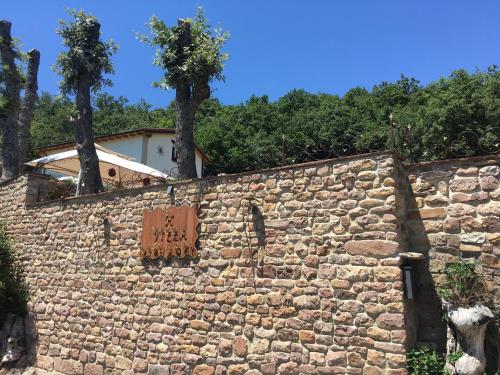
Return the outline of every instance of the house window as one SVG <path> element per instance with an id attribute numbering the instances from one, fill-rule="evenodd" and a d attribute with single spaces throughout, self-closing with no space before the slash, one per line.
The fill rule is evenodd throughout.
<path id="1" fill-rule="evenodd" d="M 172 149 L 171 160 L 176 162 L 177 160 L 177 151 L 175 146 L 175 142 L 176 141 L 172 140 Z"/>

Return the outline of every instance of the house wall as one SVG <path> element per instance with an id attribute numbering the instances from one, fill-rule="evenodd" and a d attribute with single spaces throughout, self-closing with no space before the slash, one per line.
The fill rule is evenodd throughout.
<path id="1" fill-rule="evenodd" d="M 142 147 L 143 145 L 142 136 L 135 136 L 131 137 L 121 138 L 99 142 L 97 143 L 100 145 L 111 150 L 130 157 L 134 158 L 133 161 L 140 163 L 142 163 L 141 159 L 142 153 Z M 149 166 L 156 168 L 150 165 Z"/>
<path id="2" fill-rule="evenodd" d="M 150 166 L 163 172 L 174 176 L 178 173 L 177 168 L 177 163 L 172 160 L 172 140 L 174 140 L 174 134 L 169 134 L 153 133 L 148 142 L 148 151 L 147 164 Z M 202 155 L 196 150 L 195 157 L 196 168 L 199 178 L 202 174 Z M 158 152 L 158 147 L 162 147 L 163 153 Z"/>
<path id="3" fill-rule="evenodd" d="M 226 374 L 405 374 L 405 354 L 417 340 L 438 343 L 443 337 L 433 336 L 429 324 L 434 314 L 422 304 L 439 302 L 427 299 L 427 289 L 434 291 L 445 263 L 471 251 L 481 262 L 490 282 L 498 283 L 498 228 L 499 206 L 498 169 L 500 158 L 452 162 L 434 166 L 430 175 L 424 166 L 403 166 L 394 154 L 382 152 L 244 174 L 200 180 L 192 184 L 174 184 L 174 195 L 168 195 L 164 185 L 33 204 L 44 192 L 44 180 L 36 176 L 23 177 L 0 184 L 0 216 L 7 221 L 26 274 L 38 336 L 36 366 L 68 374 Z M 198 206 L 199 259 L 140 261 L 140 239 L 144 210 L 173 204 Z M 416 301 L 404 299 L 400 252 L 409 250 L 421 251 L 431 260 L 420 265 L 420 294 Z M 466 215 L 478 220 L 480 224 L 468 238 Z M 455 203 L 458 192 L 472 199 L 466 203 Z M 447 229 L 459 219 L 460 233 L 457 228 Z M 480 201 L 471 198 L 476 192 L 482 194 Z"/>

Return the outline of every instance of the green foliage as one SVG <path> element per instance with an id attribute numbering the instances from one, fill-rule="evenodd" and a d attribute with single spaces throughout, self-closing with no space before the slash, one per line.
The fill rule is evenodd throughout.
<path id="1" fill-rule="evenodd" d="M 460 71 L 427 86 L 420 86 L 416 80 L 403 76 L 398 82 L 377 84 L 371 91 L 361 88 L 350 89 L 344 96 L 308 93 L 303 90 L 294 90 L 275 101 L 270 101 L 267 96 L 253 97 L 238 105 L 223 105 L 216 99 L 205 100 L 196 113 L 195 128 L 195 141 L 211 160 L 209 173 L 232 173 L 306 161 L 372 151 L 387 148 L 389 128 L 388 116 L 392 112 L 398 127 L 397 148 L 404 156 L 409 157 L 409 140 L 400 134 L 410 125 L 412 129 L 412 147 L 415 161 L 421 161 L 490 153 L 500 142 L 500 73 L 493 67 L 486 71 L 470 74 Z M 116 98 L 103 94 L 94 101 L 94 135 L 100 135 L 146 127 L 175 127 L 174 101 L 167 109 L 154 109 L 144 102 L 130 105 L 125 98 Z M 73 130 L 68 122 L 71 110 L 67 101 L 44 94 L 39 100 L 32 125 L 32 142 L 35 147 L 72 139 Z M 481 148 L 476 144 L 477 139 L 469 133 L 484 134 Z"/>
<path id="2" fill-rule="evenodd" d="M 449 303 L 460 306 L 465 307 L 473 306 L 479 303 L 487 305 L 491 303 L 491 297 L 489 292 L 486 287 L 484 280 L 484 276 L 478 271 L 475 262 L 461 259 L 458 262 L 449 264 L 445 267 L 445 278 L 443 284 L 438 288 L 438 292 L 442 299 Z"/>
<path id="3" fill-rule="evenodd" d="M 62 36 L 64 45 L 67 47 L 67 51 L 60 53 L 57 60 L 54 70 L 64 78 L 60 84 L 61 90 L 64 94 L 76 93 L 81 72 L 85 71 L 89 73 L 91 85 L 94 92 L 97 92 L 102 86 L 111 86 L 112 82 L 103 76 L 114 72 L 110 57 L 117 51 L 118 47 L 113 41 L 108 41 L 104 42 L 99 39 L 99 24 L 95 16 L 85 13 L 84 11 L 68 10 L 68 15 L 73 18 L 71 21 L 59 20 L 60 28 L 56 32 Z"/>
<path id="4" fill-rule="evenodd" d="M 444 367 L 444 363 L 435 350 L 425 346 L 418 348 L 414 349 L 407 354 L 407 363 L 410 374 L 417 375 L 441 375 L 445 374 Z"/>
<path id="5" fill-rule="evenodd" d="M 442 310 L 441 313 L 441 317 L 443 322 L 449 322 L 450 318 L 449 317 L 448 311 L 444 310 Z"/>
<path id="6" fill-rule="evenodd" d="M 31 128 L 31 143 L 32 147 L 37 147 L 65 142 L 69 141 L 74 139 L 74 131 L 70 119 L 73 115 L 75 111 L 75 105 L 66 97 L 56 97 L 44 92 L 39 97 L 35 105 L 34 115 Z"/>
<path id="7" fill-rule="evenodd" d="M 450 77 L 430 84 L 423 90 L 418 90 L 411 98 L 407 106 L 395 112 L 400 124 L 405 126 L 411 123 L 415 143 L 416 160 L 428 160 L 477 155 L 483 153 L 499 151 L 500 136 L 500 74 L 496 66 L 492 66 L 485 72 L 468 73 L 464 70 L 459 70 L 452 73 Z"/>
<path id="8" fill-rule="evenodd" d="M 72 189 L 76 188 L 76 184 L 77 185 L 73 179 L 65 179 L 67 180 L 63 180 L 64 185 L 66 189 Z"/>
<path id="9" fill-rule="evenodd" d="M 460 350 L 458 350 L 448 354 L 447 358 L 449 363 L 453 365 L 454 365 L 456 361 L 462 357 L 464 353 Z"/>
<path id="10" fill-rule="evenodd" d="M 129 104 L 127 99 L 123 97 L 116 98 L 104 93 L 99 93 L 93 101 L 93 132 L 95 137 L 124 131 L 150 127 L 158 128 L 174 128 L 175 115 L 172 105 L 165 109 L 152 109 L 150 105 L 142 101 L 136 104 Z M 31 130 L 32 147 L 42 147 L 47 145 L 74 141 L 74 129 L 69 119 L 74 115 L 75 107 L 73 103 L 65 97 L 54 96 L 44 91 L 40 96 L 36 104 Z"/>
<path id="11" fill-rule="evenodd" d="M 61 181 L 54 177 L 50 177 L 50 184 L 49 182 L 48 189 L 47 200 L 54 200 L 69 197 L 75 196 L 77 188 L 77 183 L 72 179 L 65 179 Z"/>
<path id="12" fill-rule="evenodd" d="M 94 107 L 95 107 L 94 124 L 94 134 L 101 135 L 142 128 L 151 127 L 170 128 L 174 127 L 175 113 L 172 107 L 165 109 L 159 109 L 153 110 L 149 104 L 142 100 L 139 103 L 131 105 L 126 98 L 122 97 L 115 98 L 107 94 L 99 94 L 95 100 Z"/>
<path id="13" fill-rule="evenodd" d="M 361 88 L 350 89 L 343 97 L 325 94 L 311 94 L 301 90 L 294 90 L 275 102 L 270 102 L 267 97 L 253 97 L 243 104 L 236 106 L 222 106 L 212 101 L 202 105 L 202 113 L 198 114 L 195 129 L 195 138 L 198 144 L 212 159 L 212 173 L 235 172 L 279 165 L 283 163 L 292 163 L 366 152 L 388 148 L 389 114 L 393 112 L 397 125 L 396 145 L 399 152 L 409 159 L 410 143 L 406 128 L 411 125 L 411 148 L 414 161 L 420 161 L 478 155 L 500 150 L 500 73 L 493 67 L 487 71 L 470 74 L 461 71 L 455 72 L 449 77 L 423 87 L 416 80 L 405 77 L 394 83 L 383 83 L 374 87 L 371 91 Z M 208 116 L 203 114 L 203 108 L 209 107 Z"/>
<path id="14" fill-rule="evenodd" d="M 6 231 L 6 226 L 4 222 L 0 222 L 0 322 L 9 313 L 20 314 L 24 314 L 26 311 L 28 296 L 28 291 L 23 279 L 23 275 L 18 266 L 15 255 L 12 249 L 11 243 Z"/>
<path id="15" fill-rule="evenodd" d="M 189 48 L 181 49 L 180 45 L 181 25 L 169 27 L 156 16 L 152 16 L 148 24 L 150 35 L 137 35 L 140 40 L 156 48 L 154 63 L 165 70 L 164 78 L 153 85 L 166 89 L 172 88 L 179 82 L 183 81 L 192 83 L 193 82 L 217 79 L 222 81 L 223 77 L 222 73 L 224 62 L 228 59 L 228 54 L 220 52 L 229 35 L 218 27 L 212 32 L 201 7 L 199 7 L 195 18 L 183 20 L 190 23 L 192 40 Z"/>

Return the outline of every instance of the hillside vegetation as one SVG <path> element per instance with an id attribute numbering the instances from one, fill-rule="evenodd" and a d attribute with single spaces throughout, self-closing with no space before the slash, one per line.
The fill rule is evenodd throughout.
<path id="1" fill-rule="evenodd" d="M 223 105 L 216 98 L 205 101 L 196 115 L 195 140 L 211 159 L 209 173 L 232 173 L 312 160 L 390 148 L 393 144 L 408 161 L 421 161 L 500 152 L 500 73 L 495 65 L 484 71 L 469 73 L 464 70 L 455 71 L 450 76 L 424 86 L 415 79 L 403 76 L 395 83 L 384 82 L 369 89 L 353 88 L 343 96 L 309 93 L 295 89 L 272 103 L 267 96 L 253 96 L 240 105 Z M 126 98 L 100 94 L 94 100 L 94 136 L 147 127 L 162 127 L 173 128 L 175 116 L 173 102 L 165 109 L 154 109 L 144 101 L 131 105 Z M 70 101 L 43 92 L 38 101 L 32 127 L 32 147 L 38 147 L 75 139 L 69 119 L 74 110 Z M 395 125 L 392 131 L 388 117 L 392 112 Z"/>

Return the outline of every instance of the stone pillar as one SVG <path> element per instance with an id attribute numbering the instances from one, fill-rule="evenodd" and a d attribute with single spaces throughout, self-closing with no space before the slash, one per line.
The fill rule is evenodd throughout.
<path id="1" fill-rule="evenodd" d="M 50 176 L 36 173 L 30 173 L 26 175 L 27 180 L 25 204 L 27 205 L 35 203 L 46 200 L 48 195 L 48 185 L 49 177 Z"/>

